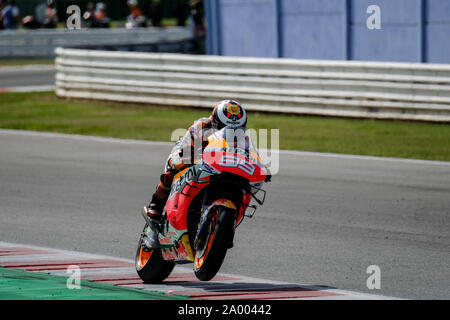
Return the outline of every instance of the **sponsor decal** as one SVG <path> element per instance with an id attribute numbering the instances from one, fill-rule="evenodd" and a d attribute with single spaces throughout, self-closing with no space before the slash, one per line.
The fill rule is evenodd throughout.
<path id="1" fill-rule="evenodd" d="M 161 253 L 164 259 L 167 260 L 175 260 L 177 257 L 176 251 L 173 246 L 169 246 L 171 247 L 163 248 L 162 247 Z"/>
<path id="2" fill-rule="evenodd" d="M 194 256 L 190 245 L 189 240 L 188 234 L 184 234 L 178 243 L 178 248 L 177 250 L 180 257 L 193 261 L 194 260 Z"/>
<path id="3" fill-rule="evenodd" d="M 175 193 L 179 193 L 183 190 L 187 183 L 191 182 L 192 181 L 197 182 L 197 174 L 198 174 L 196 165 L 195 165 L 191 167 L 182 175 L 181 175 L 179 179 L 173 183 L 169 197 L 169 199 L 172 199 L 172 197 Z"/>
<path id="4" fill-rule="evenodd" d="M 232 116 L 236 116 L 240 119 L 242 117 L 241 110 L 240 106 L 229 102 L 227 105 L 227 118 L 231 118 Z"/>

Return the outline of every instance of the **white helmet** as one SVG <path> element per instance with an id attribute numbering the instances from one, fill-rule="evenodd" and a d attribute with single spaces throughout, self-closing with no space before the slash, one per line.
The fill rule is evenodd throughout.
<path id="1" fill-rule="evenodd" d="M 212 113 L 212 119 L 213 123 L 217 129 L 221 129 L 226 126 L 233 128 L 245 127 L 247 123 L 247 116 L 245 110 L 240 103 L 234 100 L 224 100 L 216 104 Z"/>

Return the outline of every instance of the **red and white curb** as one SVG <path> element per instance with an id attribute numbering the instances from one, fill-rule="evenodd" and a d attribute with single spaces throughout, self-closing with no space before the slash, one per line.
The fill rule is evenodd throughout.
<path id="1" fill-rule="evenodd" d="M 183 295 L 195 299 L 232 300 L 275 300 L 279 299 L 300 300 L 306 299 L 347 300 L 397 299 L 392 297 L 366 294 L 329 288 L 288 283 L 242 276 L 219 273 L 215 278 L 208 282 L 202 282 L 197 280 L 191 268 L 177 266 L 172 273 L 162 284 L 154 285 L 144 284 L 136 272 L 133 260 L 109 257 L 101 255 L 46 248 L 34 246 L 0 242 L 0 267 L 20 269 L 33 272 L 45 272 L 53 275 L 68 276 L 67 267 L 75 265 L 80 268 L 82 279 L 113 284 L 119 286 L 135 287 L 153 291 L 160 291 L 170 294 Z"/>

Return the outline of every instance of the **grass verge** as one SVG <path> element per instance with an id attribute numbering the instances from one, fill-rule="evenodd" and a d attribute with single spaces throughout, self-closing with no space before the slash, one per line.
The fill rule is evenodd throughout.
<path id="1" fill-rule="evenodd" d="M 69 289 L 67 286 L 68 277 L 51 275 L 43 272 L 30 272 L 18 269 L 9 269 L 0 267 L 0 300 L 187 300 L 187 296 L 172 295 L 157 291 L 149 291 L 130 287 L 118 286 L 107 283 L 84 280 L 80 280 L 80 285 L 79 289 Z"/>
<path id="2" fill-rule="evenodd" d="M 36 92 L 32 93 L 0 93 L 0 128 L 44 131 L 148 140 L 170 141 L 172 130 L 179 128 L 188 128 L 194 120 L 209 115 L 210 110 L 202 109 L 176 108 L 133 104 L 59 99 L 51 92 Z M 449 124 L 333 118 L 290 115 L 268 114 L 249 112 L 248 127 L 258 129 L 280 128 L 280 148 L 284 149 L 365 155 L 450 161 L 450 128 Z"/>

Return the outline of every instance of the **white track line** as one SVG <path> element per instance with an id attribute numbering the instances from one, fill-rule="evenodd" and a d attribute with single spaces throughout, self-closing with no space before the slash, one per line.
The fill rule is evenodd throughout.
<path id="1" fill-rule="evenodd" d="M 123 139 L 94 136 L 89 136 L 74 134 L 53 133 L 10 129 L 0 129 L 0 134 L 20 135 L 53 138 L 59 138 L 86 141 L 127 144 L 144 145 L 153 145 L 172 146 L 174 142 L 153 141 L 129 139 Z M 349 159 L 360 160 L 379 161 L 405 163 L 423 165 L 427 165 L 450 166 L 450 161 L 444 161 L 424 160 L 401 158 L 366 156 L 340 154 L 316 152 L 301 151 L 293 150 L 279 150 L 280 154 L 303 156 Z M 264 149 L 260 149 L 261 152 L 267 151 Z"/>
<path id="2" fill-rule="evenodd" d="M 51 71 L 56 70 L 55 65 L 49 64 L 51 65 L 41 64 L 28 64 L 30 65 L 16 66 L 0 66 L 0 72 L 20 72 L 39 71 Z"/>
<path id="3" fill-rule="evenodd" d="M 0 88 L 0 92 L 34 92 L 51 91 L 56 89 L 56 85 L 31 85 L 29 86 L 24 86 L 8 87 Z"/>

